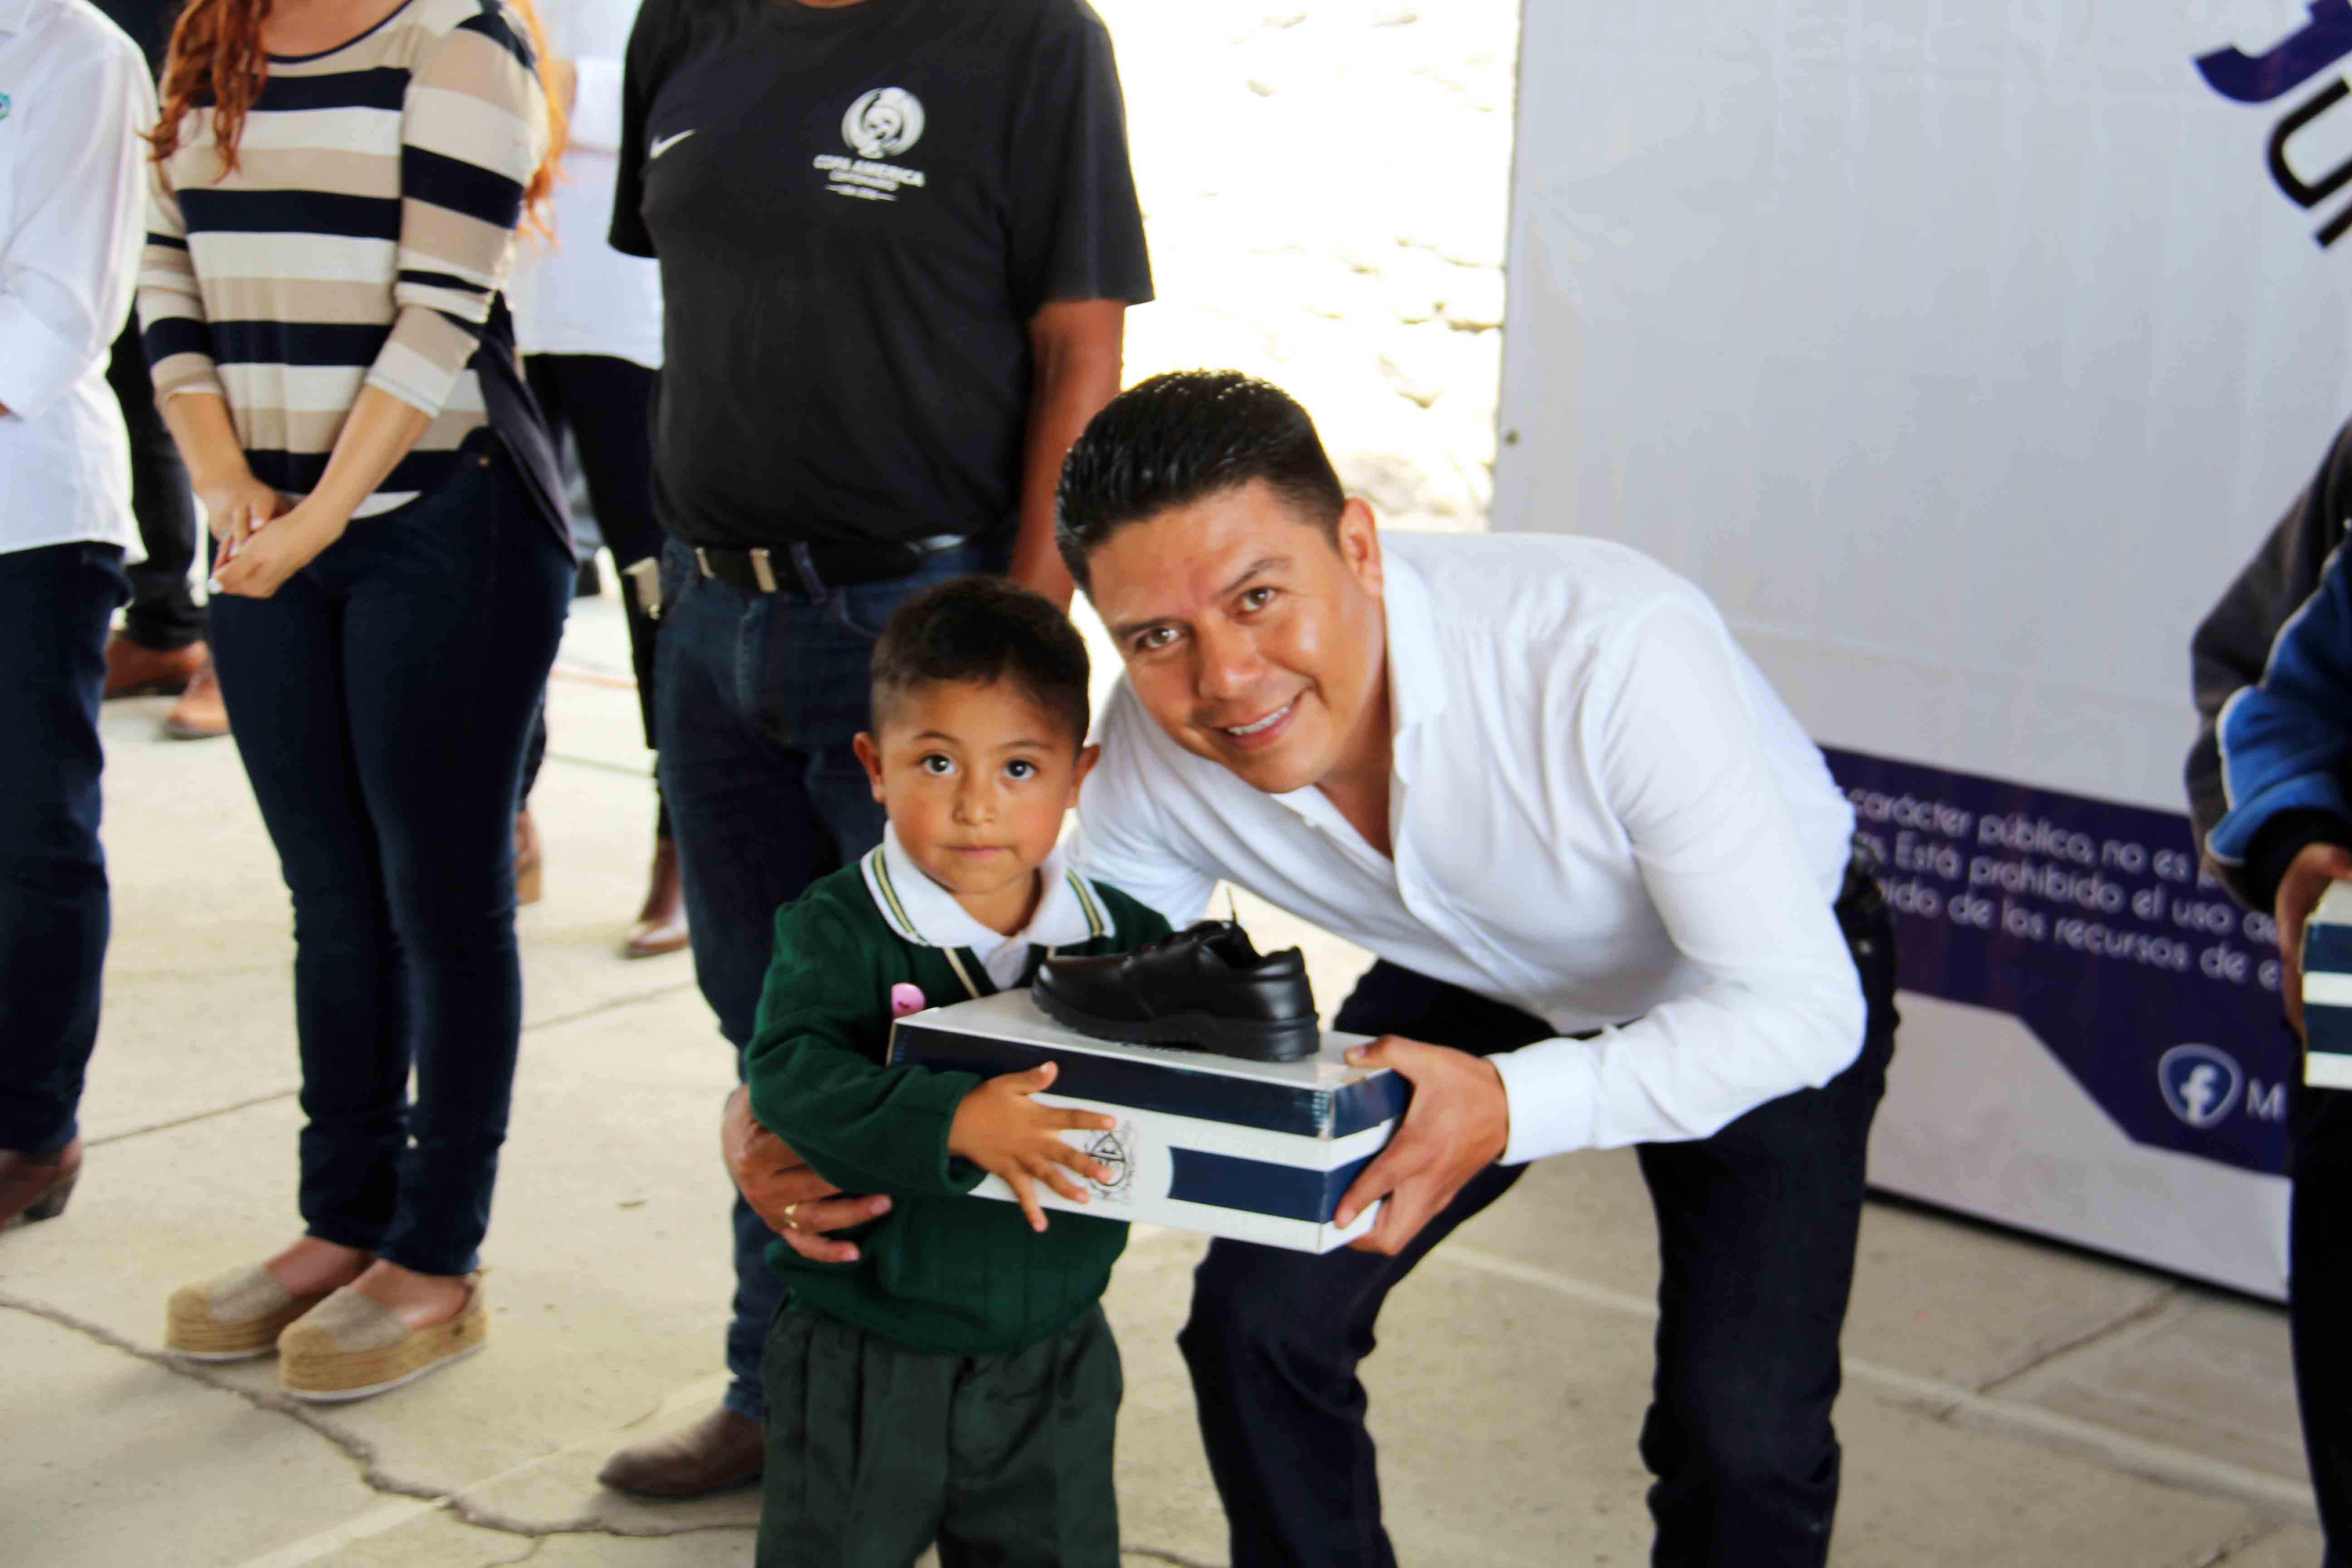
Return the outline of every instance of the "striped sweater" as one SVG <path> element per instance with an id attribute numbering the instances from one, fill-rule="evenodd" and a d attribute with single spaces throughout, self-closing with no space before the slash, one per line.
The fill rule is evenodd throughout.
<path id="1" fill-rule="evenodd" d="M 138 306 L 159 404 L 186 393 L 223 395 L 256 478 L 294 497 L 314 489 L 361 387 L 373 384 L 433 417 L 425 434 L 354 516 L 380 515 L 428 491 L 454 468 L 459 445 L 488 421 L 473 359 L 512 257 L 524 190 L 546 146 L 547 119 L 525 24 L 499 0 L 412 0 L 372 30 L 321 55 L 270 58 L 264 89 L 244 124 L 235 173 L 222 171 L 206 100 L 198 100 L 174 153 L 153 169 Z"/>

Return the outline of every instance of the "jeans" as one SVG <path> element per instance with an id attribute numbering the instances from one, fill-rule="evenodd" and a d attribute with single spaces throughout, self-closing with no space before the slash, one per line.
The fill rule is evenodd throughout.
<path id="1" fill-rule="evenodd" d="M 484 432 L 467 447 L 460 468 L 433 491 L 391 514 L 362 519 L 267 600 L 223 595 L 212 605 L 213 648 L 236 742 L 292 895 L 296 940 L 295 1005 L 302 1071 L 299 1205 L 309 1234 L 430 1275 L 462 1275 L 477 1266 L 507 1121 L 522 1012 L 515 931 L 512 830 L 526 732 L 556 651 L 574 571 L 567 552 L 532 504 L 506 451 Z"/>
<path id="2" fill-rule="evenodd" d="M 869 658 L 879 631 L 898 605 L 922 588 L 955 576 L 1004 569 L 1005 548 L 973 544 L 933 557 L 915 574 L 887 582 L 825 590 L 813 598 L 796 588 L 760 595 L 698 574 L 689 547 L 673 542 L 664 552 L 664 605 L 657 663 L 658 775 L 677 845 L 698 983 L 737 1056 L 750 1040 L 772 951 L 774 913 L 817 878 L 855 859 L 879 843 L 885 821 L 851 742 L 867 723 Z M 767 1327 L 784 1289 L 763 1262 L 771 1231 L 739 1194 L 732 1209 L 736 1288 L 727 1340 L 728 1407 L 753 1420 L 764 1420 L 760 1368 Z"/>
<path id="3" fill-rule="evenodd" d="M 177 650 L 205 637 L 205 613 L 194 600 L 189 579 L 199 541 L 197 511 L 185 469 L 157 407 L 135 314 L 112 348 L 107 379 L 121 405 L 131 446 L 133 511 L 147 558 L 127 568 L 131 595 L 124 624 L 125 636 L 139 646 L 160 651 Z"/>
<path id="4" fill-rule="evenodd" d="M 128 592 L 118 544 L 74 542 L 0 553 L 0 733 L 9 740 L 0 750 L 0 1150 L 47 1154 L 77 1135 L 77 1110 L 99 1021 L 102 963 L 110 931 L 109 886 L 100 838 L 101 750 L 98 721 L 109 620 Z"/>
<path id="5" fill-rule="evenodd" d="M 2346 1568 L 2352 1563 L 2352 1348 L 2342 1336 L 2347 1303 L 2352 1303 L 2352 1092 L 2308 1088 L 2299 1082 L 2291 1089 L 2290 1331 L 2301 1423 L 2326 1548 L 2322 1568 Z"/>
<path id="6" fill-rule="evenodd" d="M 1865 1037 L 1856 1061 L 1822 1089 L 1798 1091 L 1757 1108 L 1705 1141 L 1643 1145 L 1637 1152 L 1657 1218 L 1663 1263 L 1654 1400 L 1641 1436 L 1660 1568 L 1819 1568 L 1827 1559 L 1840 1458 L 1829 1415 L 1842 1377 L 1838 1345 L 1854 1264 L 1867 1134 L 1884 1088 L 1895 1032 L 1893 925 L 1874 887 L 1864 883 L 1838 906 L 1869 1006 Z M 1390 1568 L 1396 1561 L 1382 1525 L 1375 1459 L 1358 1365 L 1374 1349 L 1374 1328 L 1384 1296 L 1448 1233 L 1509 1190 L 1523 1167 L 1492 1166 L 1480 1174 L 1394 1258 L 1345 1249 L 1319 1257 L 1219 1238 L 1198 1268 L 1191 1318 L 1181 1334 L 1211 1468 L 1229 1519 L 1233 1568 Z M 1391 1033 L 1487 1055 L 1552 1036 L 1549 1025 L 1509 1007 L 1382 961 L 1367 974 L 1335 1018 L 1336 1029 L 1370 1035 Z"/>

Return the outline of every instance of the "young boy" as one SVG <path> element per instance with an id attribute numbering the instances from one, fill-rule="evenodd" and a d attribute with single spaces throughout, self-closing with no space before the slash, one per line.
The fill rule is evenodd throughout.
<path id="1" fill-rule="evenodd" d="M 1111 1174 L 1060 1136 L 1064 1130 L 1112 1128 L 1112 1118 L 1036 1103 L 1055 1066 L 993 1079 L 882 1063 L 893 1015 L 1028 984 L 1046 953 L 1114 954 L 1169 933 L 1160 915 L 1065 869 L 1055 843 L 1097 753 L 1087 744 L 1088 659 L 1077 633 L 1047 600 L 998 578 L 953 580 L 907 602 L 890 620 L 872 658 L 872 731 L 855 741 L 889 822 L 883 845 L 783 907 L 746 1071 L 757 1118 L 845 1191 L 891 1194 L 892 1211 L 859 1234 L 855 1262 L 812 1264 L 778 1241 L 767 1257 L 790 1290 L 771 1328 L 762 1366 L 768 1400 L 766 1483 L 757 1556 L 761 1568 L 907 1568 L 936 1536 L 944 1568 L 971 1563 L 1116 1568 L 1119 1556 L 1111 1449 L 1122 1374 L 1098 1300 L 1127 1237 L 1125 1224 L 1064 1213 L 1046 1224 L 1035 1184 L 1083 1203 L 1082 1177 Z M 989 1173 L 1005 1178 L 1020 1205 L 964 1197 Z"/>

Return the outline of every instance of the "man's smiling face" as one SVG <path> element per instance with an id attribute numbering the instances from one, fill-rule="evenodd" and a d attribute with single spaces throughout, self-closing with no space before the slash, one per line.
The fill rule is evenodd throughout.
<path id="1" fill-rule="evenodd" d="M 1149 712 L 1181 746 L 1223 766 L 1263 793 L 1282 794 L 1316 784 L 1368 739 L 1366 727 L 1382 722 L 1385 672 L 1381 548 L 1372 514 L 1361 500 L 1348 501 L 1334 533 L 1288 503 L 1266 481 L 1254 480 L 1119 528 L 1087 554 L 1088 594 L 1120 652 L 1130 685 Z"/>

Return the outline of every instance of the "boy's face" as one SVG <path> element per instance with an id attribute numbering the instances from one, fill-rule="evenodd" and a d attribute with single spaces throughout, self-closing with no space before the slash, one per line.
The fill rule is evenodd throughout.
<path id="1" fill-rule="evenodd" d="M 1096 756 L 1013 680 L 942 682 L 897 693 L 877 732 L 858 734 L 854 746 L 902 845 L 926 873 L 953 894 L 976 919 L 1007 933 L 1025 923 L 1035 888 L 1034 872 L 1052 850 Z"/>

